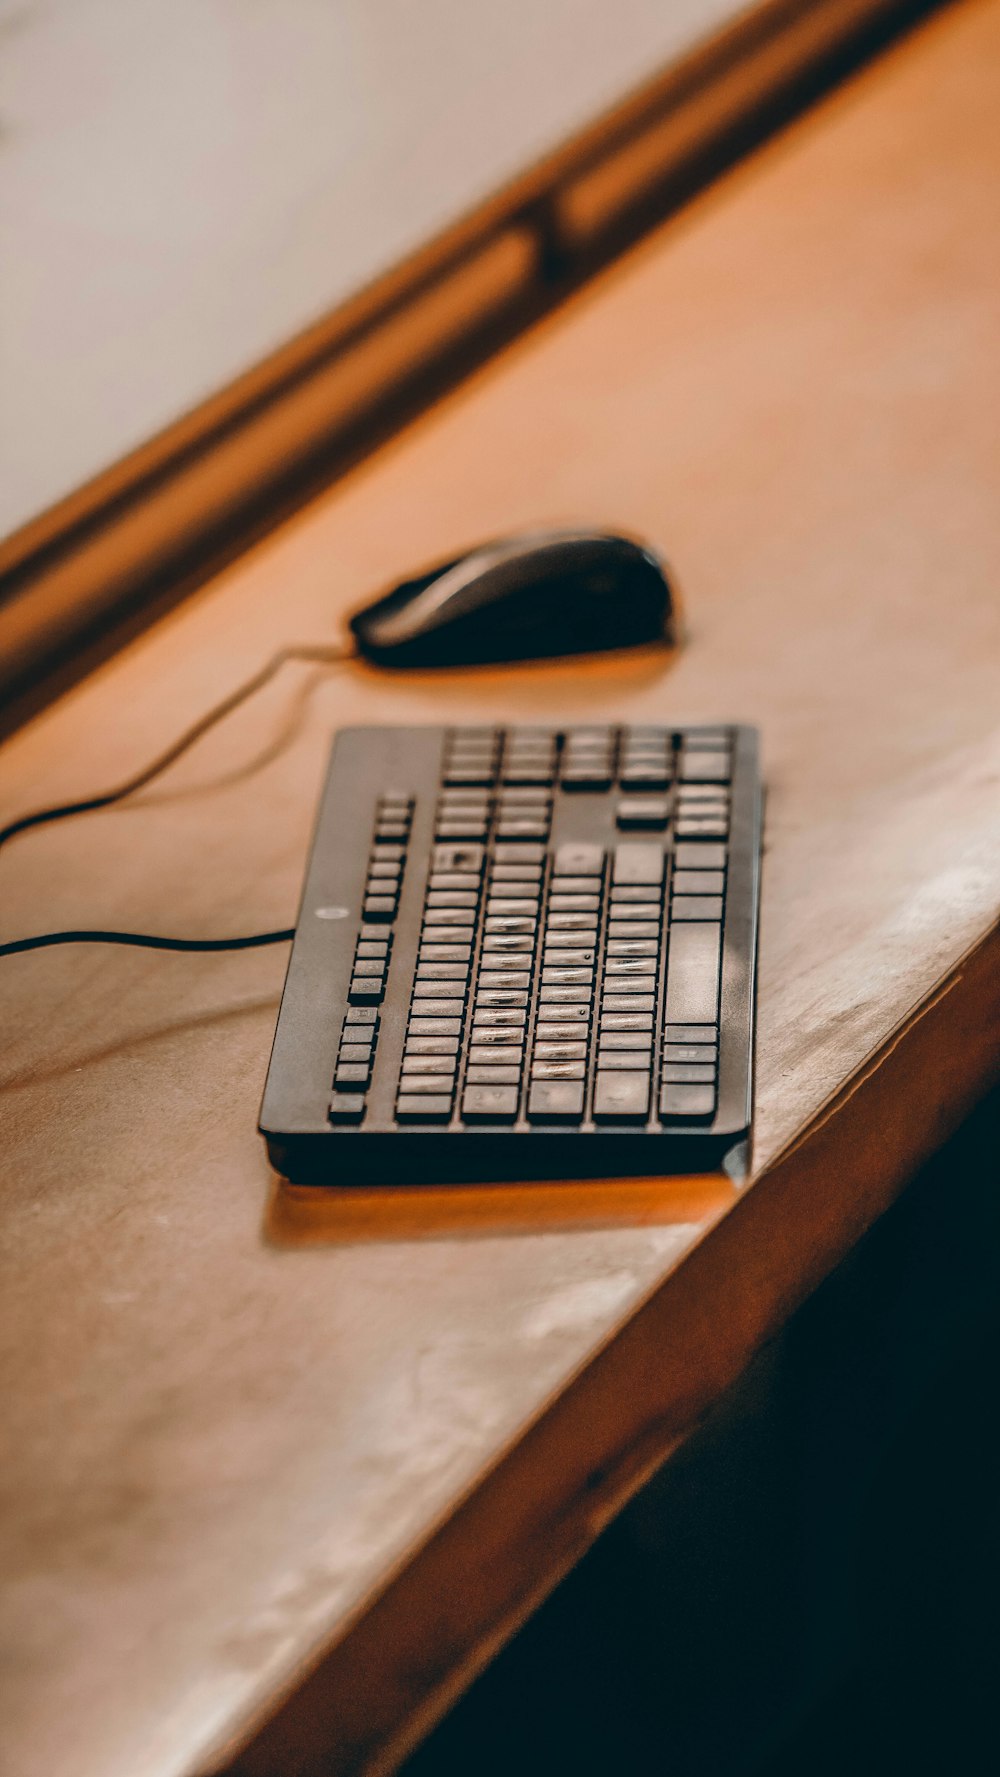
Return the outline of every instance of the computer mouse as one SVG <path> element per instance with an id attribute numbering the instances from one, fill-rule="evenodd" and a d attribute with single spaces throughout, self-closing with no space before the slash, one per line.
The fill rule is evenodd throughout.
<path id="1" fill-rule="evenodd" d="M 621 648 L 658 640 L 672 640 L 673 600 L 664 564 L 652 547 L 614 533 L 582 531 L 535 532 L 488 542 L 405 581 L 354 615 L 350 623 L 360 654 L 387 667 L 433 667 L 505 662 Z"/>

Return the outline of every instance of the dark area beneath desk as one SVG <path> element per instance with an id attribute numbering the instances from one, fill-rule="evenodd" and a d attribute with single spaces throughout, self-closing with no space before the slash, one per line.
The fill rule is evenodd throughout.
<path id="1" fill-rule="evenodd" d="M 477 1776 L 668 1772 L 674 1777 L 866 1777 L 981 1768 L 995 1739 L 996 1600 L 1000 1587 L 1000 1430 L 995 1381 L 1000 1365 L 1000 1093 L 993 1094 L 755 1364 L 700 1432 L 626 1510 L 404 1768 L 405 1777 Z"/>

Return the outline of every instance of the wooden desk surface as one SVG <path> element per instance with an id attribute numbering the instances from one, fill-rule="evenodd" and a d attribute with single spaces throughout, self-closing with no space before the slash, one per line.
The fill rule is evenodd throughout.
<path id="1" fill-rule="evenodd" d="M 3 963 L 4 1374 L 2 1763 L 21 1777 L 174 1777 L 223 1765 L 322 1658 L 318 1676 L 240 1758 L 240 1771 L 299 1772 L 327 1739 L 326 1773 L 384 1769 L 681 1437 L 998 1071 L 1000 987 L 995 921 L 1000 881 L 1000 550 L 995 188 L 1000 7 L 992 0 L 948 10 L 717 188 L 532 336 L 7 745 L 0 767 L 5 811 L 88 791 L 123 776 L 286 640 L 323 638 L 378 585 L 462 538 L 579 515 L 645 532 L 670 551 L 688 604 L 686 649 L 493 673 L 388 677 L 355 665 L 322 675 L 291 671 L 135 806 L 20 839 L 2 857 L 5 935 L 87 922 L 208 935 L 289 921 L 332 728 L 344 720 L 745 718 L 762 724 L 768 784 L 754 1180 L 741 1191 L 721 1178 L 562 1187 L 307 1197 L 275 1189 L 254 1127 L 285 959 L 282 952 L 200 958 L 83 949 L 30 955 Z"/>

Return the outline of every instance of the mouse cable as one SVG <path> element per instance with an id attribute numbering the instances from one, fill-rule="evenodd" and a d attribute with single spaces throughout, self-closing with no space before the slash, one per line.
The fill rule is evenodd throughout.
<path id="1" fill-rule="evenodd" d="M 302 644 L 281 649 L 255 674 L 214 706 L 148 765 L 115 789 L 80 800 L 47 807 L 20 817 L 0 828 L 0 848 L 19 833 L 80 814 L 96 811 L 114 805 L 145 787 L 172 765 L 216 725 L 267 684 L 285 664 L 295 661 L 335 664 L 354 658 L 356 651 L 352 648 Z M 129 941 L 119 935 L 108 941 Z M 193 948 L 212 948 L 208 944 L 189 946 Z M 187 947 L 178 943 L 175 948 Z M 0 954 L 8 953 L 0 947 Z"/>
<path id="2" fill-rule="evenodd" d="M 7 956 L 48 947 L 74 943 L 110 944 L 177 952 L 214 952 L 246 950 L 291 941 L 295 934 L 295 927 L 232 938 L 208 939 L 189 939 L 107 930 L 71 930 L 38 935 L 0 944 L 0 957 Z"/>

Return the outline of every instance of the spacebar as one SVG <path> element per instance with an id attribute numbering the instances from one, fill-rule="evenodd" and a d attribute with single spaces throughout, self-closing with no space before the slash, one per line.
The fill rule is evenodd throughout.
<path id="1" fill-rule="evenodd" d="M 671 927 L 668 955 L 664 1020 L 668 1024 L 715 1023 L 718 1017 L 721 938 L 721 924 L 706 922 L 675 922 Z"/>

